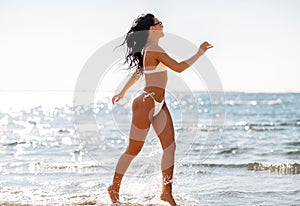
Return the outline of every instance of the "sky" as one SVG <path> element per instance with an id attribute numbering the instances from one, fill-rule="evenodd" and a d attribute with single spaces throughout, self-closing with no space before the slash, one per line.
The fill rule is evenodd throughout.
<path id="1" fill-rule="evenodd" d="M 216 0 L 206 1 L 202 0 L 186 1 L 132 0 L 128 1 L 120 0 L 103 1 L 91 0 L 82 1 L 76 0 L 46 0 L 42 1 L 34 0 L 0 0 L 0 91 L 46 91 L 50 90 L 59 91 L 70 91 L 74 90 L 77 79 L 83 67 L 89 58 L 103 45 L 125 34 L 138 14 L 151 12 L 163 22 L 165 32 L 175 34 L 199 46 L 204 41 L 208 41 L 215 47 L 206 54 L 217 72 L 225 91 L 260 92 L 300 92 L 300 51 L 300 0 Z"/>

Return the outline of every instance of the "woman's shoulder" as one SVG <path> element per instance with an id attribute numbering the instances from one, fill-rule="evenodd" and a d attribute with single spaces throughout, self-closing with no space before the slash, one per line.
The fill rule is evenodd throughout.
<path id="1" fill-rule="evenodd" d="M 165 53 L 164 49 L 160 46 L 156 44 L 154 45 L 150 45 L 147 49 L 147 53 L 148 51 L 150 55 L 151 53 L 155 58 L 155 56 L 160 55 L 164 53 Z"/>

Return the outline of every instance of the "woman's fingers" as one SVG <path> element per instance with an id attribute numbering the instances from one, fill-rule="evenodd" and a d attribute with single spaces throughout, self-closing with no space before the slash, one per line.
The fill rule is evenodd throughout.
<path id="1" fill-rule="evenodd" d="M 208 45 L 207 48 L 209 49 L 214 47 L 212 45 Z"/>
<path id="2" fill-rule="evenodd" d="M 204 51 L 205 52 L 207 52 L 205 51 L 213 47 L 212 45 L 205 41 L 206 42 L 204 42 L 200 45 L 200 49 Z"/>
<path id="3" fill-rule="evenodd" d="M 112 100 L 113 105 L 117 100 L 117 96 L 114 96 L 112 99 Z"/>
<path id="4" fill-rule="evenodd" d="M 119 95 L 117 95 L 113 97 L 112 100 L 113 105 L 114 103 L 119 101 L 121 98 Z"/>

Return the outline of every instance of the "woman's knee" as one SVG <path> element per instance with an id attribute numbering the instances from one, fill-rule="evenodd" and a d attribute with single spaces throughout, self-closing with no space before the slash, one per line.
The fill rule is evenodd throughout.
<path id="1" fill-rule="evenodd" d="M 136 148 L 132 149 L 127 149 L 125 152 L 125 154 L 132 156 L 137 156 L 141 150 L 141 148 Z"/>
<path id="2" fill-rule="evenodd" d="M 144 142 L 140 142 L 140 143 L 129 144 L 128 148 L 126 149 L 125 154 L 133 156 L 137 156 L 141 150 L 143 146 Z"/>
<path id="3" fill-rule="evenodd" d="M 174 153 L 176 149 L 176 145 L 175 141 L 171 143 L 167 146 L 168 147 L 163 148 L 164 152 L 170 152 Z"/>

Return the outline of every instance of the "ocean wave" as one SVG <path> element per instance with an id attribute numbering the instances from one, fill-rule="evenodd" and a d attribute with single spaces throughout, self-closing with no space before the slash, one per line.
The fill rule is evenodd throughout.
<path id="1" fill-rule="evenodd" d="M 262 101 L 256 100 L 227 100 L 223 103 L 226 105 L 253 105 L 251 106 L 260 105 L 275 105 L 288 104 L 291 102 L 285 102 L 280 99 L 276 99 L 274 100 L 260 100 Z"/>
<path id="2" fill-rule="evenodd" d="M 217 126 L 211 125 L 212 126 L 208 125 L 207 126 L 203 126 L 193 127 L 190 126 L 185 128 L 179 128 L 178 131 L 181 130 L 185 130 L 189 131 L 193 130 L 194 131 L 209 132 L 221 132 L 222 130 L 223 129 Z"/>
<path id="3" fill-rule="evenodd" d="M 291 151 L 284 153 L 287 155 L 291 155 L 300 156 L 300 151 L 298 150 L 294 150 L 296 151 Z"/>
<path id="4" fill-rule="evenodd" d="M 217 168 L 236 169 L 246 169 L 254 171 L 266 171 L 274 173 L 282 174 L 286 175 L 291 174 L 300 174 L 300 164 L 298 163 L 290 163 L 272 164 L 262 163 L 252 162 L 254 163 L 236 164 L 220 164 L 206 163 L 208 164 L 202 163 L 197 164 L 193 163 L 182 163 L 180 166 L 192 168 L 190 167 L 202 167 Z"/>
<path id="5" fill-rule="evenodd" d="M 13 188 L 5 187 L 7 188 L 2 188 L 0 196 L 0 205 L 11 206 L 18 206 L 41 205 L 100 205 L 95 194 L 91 193 L 83 194 L 67 194 L 69 193 L 60 194 L 53 191 L 54 188 L 49 185 L 47 188 L 23 188 L 21 190 L 17 188 Z"/>
<path id="6" fill-rule="evenodd" d="M 286 143 L 286 145 L 293 146 L 300 146 L 300 140 L 298 141 L 290 142 Z"/>
<path id="7" fill-rule="evenodd" d="M 279 127 L 273 127 L 269 126 L 269 127 L 264 126 L 258 127 L 253 126 L 249 128 L 250 130 L 259 132 L 270 131 L 281 131 L 285 130 L 285 128 Z"/>
<path id="8" fill-rule="evenodd" d="M 4 146 L 14 146 L 23 144 L 27 144 L 27 142 L 25 141 L 15 141 L 17 142 L 13 142 L 4 144 Z"/>
<path id="9" fill-rule="evenodd" d="M 222 164 L 206 163 L 181 163 L 180 166 L 191 168 L 192 167 L 203 167 L 216 168 L 220 167 L 218 168 L 247 168 L 247 164 Z"/>
<path id="10" fill-rule="evenodd" d="M 258 171 L 264 171 L 273 172 L 281 174 L 300 174 L 300 164 L 296 163 L 290 164 L 292 163 L 285 164 L 287 163 L 275 164 L 265 164 L 254 162 L 255 163 L 250 163 L 248 164 L 248 168 L 249 170 Z"/>
<path id="11" fill-rule="evenodd" d="M 35 170 L 70 170 L 86 168 L 98 167 L 102 165 L 100 165 L 92 161 L 88 162 L 83 162 L 71 163 L 67 162 L 63 163 L 51 163 L 39 162 L 31 163 L 30 168 L 34 169 Z"/>
<path id="12" fill-rule="evenodd" d="M 264 132 L 265 131 L 282 131 L 287 129 L 287 127 L 296 127 L 300 126 L 300 121 L 298 120 L 294 120 L 296 121 L 284 122 L 265 122 L 255 123 L 251 123 L 244 121 L 242 121 L 236 122 L 234 126 L 235 126 L 238 128 L 243 127 L 243 129 L 247 131 L 249 130 L 256 131 L 260 132 L 260 131 Z"/>
<path id="13" fill-rule="evenodd" d="M 233 154 L 237 153 L 237 151 L 241 148 L 236 147 L 232 147 L 234 148 L 225 149 L 217 153 L 220 154 Z"/>

